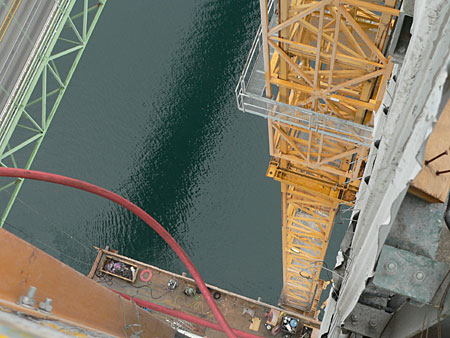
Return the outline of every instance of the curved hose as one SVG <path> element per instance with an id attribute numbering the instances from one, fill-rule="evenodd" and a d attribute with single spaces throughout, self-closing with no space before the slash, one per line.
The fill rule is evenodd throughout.
<path id="1" fill-rule="evenodd" d="M 59 175 L 39 171 L 11 168 L 0 168 L 0 176 L 9 177 L 23 178 L 54 183 L 67 186 L 92 193 L 112 201 L 122 206 L 132 212 L 146 223 L 160 235 L 169 245 L 179 257 L 185 265 L 188 270 L 191 274 L 205 298 L 217 321 L 229 338 L 237 338 L 214 301 L 199 273 L 185 252 L 170 234 L 152 217 L 142 209 L 121 196 L 101 187 L 79 180 Z"/>

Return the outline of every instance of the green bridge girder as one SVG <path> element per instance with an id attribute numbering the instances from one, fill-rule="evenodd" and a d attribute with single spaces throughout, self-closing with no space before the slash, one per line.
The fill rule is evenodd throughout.
<path id="1" fill-rule="evenodd" d="M 28 65 L 28 70 L 9 108 L 8 118 L 0 127 L 0 165 L 4 167 L 19 167 L 29 170 L 44 139 L 60 103 L 106 3 L 107 0 L 62 0 L 30 65 Z M 8 194 L 6 205 L 0 205 L 0 228 L 2 228 L 7 218 L 23 184 L 23 179 L 11 179 L 0 184 L 0 194 Z M 5 94 L 9 95 L 4 88 L 0 88 Z"/>

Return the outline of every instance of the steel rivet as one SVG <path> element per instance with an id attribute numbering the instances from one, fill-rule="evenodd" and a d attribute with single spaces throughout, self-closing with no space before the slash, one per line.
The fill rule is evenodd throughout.
<path id="1" fill-rule="evenodd" d="M 377 322 L 373 319 L 372 318 L 369 322 L 369 326 L 373 328 L 375 328 L 377 326 Z"/>

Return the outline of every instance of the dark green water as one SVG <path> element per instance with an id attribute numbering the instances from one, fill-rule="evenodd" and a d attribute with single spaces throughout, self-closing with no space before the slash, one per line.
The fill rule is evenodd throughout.
<path id="1" fill-rule="evenodd" d="M 234 89 L 259 22 L 258 0 L 142 1 L 109 1 L 96 28 L 33 167 L 86 180 L 124 195 L 145 209 L 173 234 L 190 256 L 207 282 L 256 298 L 261 295 L 267 302 L 276 302 L 281 288 L 280 185 L 264 176 L 269 162 L 266 122 L 262 119 L 239 112 L 236 107 Z M 81 192 L 37 182 L 26 182 L 5 227 L 85 274 L 94 258 L 93 245 L 102 246 L 109 245 L 126 255 L 177 272 L 184 271 L 182 264 L 154 232 L 127 212 L 109 203 Z"/>
<path id="2" fill-rule="evenodd" d="M 137 1 L 123 2 L 110 0 L 101 17 L 32 168 L 83 179 L 122 194 L 149 212 L 180 242 L 206 281 L 220 287 L 275 304 L 280 294 L 282 283 L 281 252 L 281 199 L 279 183 L 264 177 L 269 160 L 266 120 L 237 111 L 234 90 L 259 22 L 258 0 Z M 179 273 L 185 271 L 180 261 L 153 231 L 126 211 L 100 198 L 66 188 L 37 182 L 26 182 L 10 215 L 6 228 L 83 273 L 87 273 L 95 257 L 94 245 L 102 247 L 109 245 L 125 255 Z M 332 252 L 327 253 L 327 264 L 332 267 L 340 239 L 329 244 Z M 333 232 L 341 237 L 347 225 L 338 221 Z"/>

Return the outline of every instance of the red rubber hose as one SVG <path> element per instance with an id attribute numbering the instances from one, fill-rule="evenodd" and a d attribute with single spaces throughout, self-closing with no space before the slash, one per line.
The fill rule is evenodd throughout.
<path id="1" fill-rule="evenodd" d="M 110 191 L 95 185 L 79 180 L 55 174 L 38 171 L 13 168 L 0 168 L 0 176 L 22 178 L 49 182 L 67 186 L 92 193 L 112 201 L 124 207 L 136 215 L 146 223 L 160 235 L 169 245 L 179 257 L 186 267 L 204 296 L 216 319 L 229 338 L 236 338 L 231 328 L 218 308 L 199 273 L 185 252 L 170 234 L 152 217 L 142 209 L 121 196 Z"/>
<path id="2" fill-rule="evenodd" d="M 129 300 L 133 300 L 137 305 L 162 313 L 184 320 L 219 331 L 224 331 L 221 326 L 216 323 L 209 321 L 199 317 L 195 316 L 176 310 L 172 309 L 147 301 L 140 299 L 112 290 L 114 292 L 120 295 L 124 298 Z M 256 335 L 239 330 L 235 329 L 231 329 L 238 337 L 243 338 L 263 338 L 260 336 Z"/>

